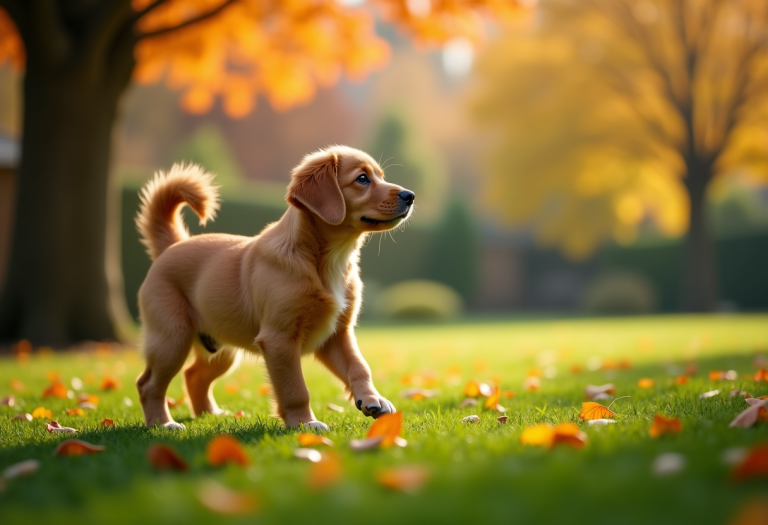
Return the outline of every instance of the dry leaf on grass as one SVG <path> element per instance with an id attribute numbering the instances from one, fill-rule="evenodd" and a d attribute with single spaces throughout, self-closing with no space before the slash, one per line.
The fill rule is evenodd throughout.
<path id="1" fill-rule="evenodd" d="M 161 444 L 151 444 L 147 451 L 147 458 L 150 464 L 155 468 L 159 470 L 171 470 L 184 471 L 188 470 L 188 465 L 172 447 Z"/>
<path id="2" fill-rule="evenodd" d="M 69 409 L 65 409 L 65 411 L 67 415 L 76 416 L 84 416 L 85 414 L 85 410 L 82 410 L 84 409 L 77 407 L 79 408 Z"/>
<path id="3" fill-rule="evenodd" d="M 241 410 L 234 414 L 236 418 L 249 417 L 247 413 Z"/>
<path id="4" fill-rule="evenodd" d="M 63 399 L 67 399 L 68 393 L 66 386 L 62 383 L 57 381 L 48 386 L 42 393 L 43 398 L 54 397 L 62 398 Z"/>
<path id="5" fill-rule="evenodd" d="M 763 382 L 768 381 L 768 370 L 764 368 L 762 368 L 753 376 L 753 380 L 757 382 Z"/>
<path id="6" fill-rule="evenodd" d="M 33 418 L 52 418 L 53 416 L 52 412 L 49 410 L 43 407 L 38 407 L 33 410 L 32 415 Z"/>
<path id="7" fill-rule="evenodd" d="M 466 423 L 476 423 L 480 420 L 479 416 L 475 415 L 470 415 L 463 418 L 462 418 L 461 422 Z"/>
<path id="8" fill-rule="evenodd" d="M 683 375 L 679 375 L 675 380 L 675 384 L 680 385 L 685 384 L 689 382 L 689 378 L 688 377 Z"/>
<path id="9" fill-rule="evenodd" d="M 593 426 L 597 426 L 615 424 L 616 422 L 615 420 L 611 419 L 593 419 L 595 420 L 591 420 L 587 421 L 588 425 Z"/>
<path id="10" fill-rule="evenodd" d="M 739 464 L 735 468 L 730 475 L 734 481 L 743 481 L 755 478 L 764 478 L 768 477 L 768 443 L 761 443 L 751 448 Z"/>
<path id="11" fill-rule="evenodd" d="M 562 423 L 554 426 L 544 423 L 525 428 L 520 438 L 520 442 L 525 445 L 553 447 L 560 444 L 570 446 L 574 448 L 583 448 L 586 444 L 587 436 L 575 423 Z"/>
<path id="12" fill-rule="evenodd" d="M 239 515 L 253 513 L 257 507 L 257 499 L 253 494 L 235 491 L 228 488 L 212 480 L 201 483 L 197 492 L 199 501 L 207 508 L 215 513 L 229 515 Z"/>
<path id="13" fill-rule="evenodd" d="M 28 422 L 33 420 L 33 415 L 29 413 L 22 413 L 24 414 L 19 414 L 13 417 L 12 420 L 17 421 L 28 421 Z M 51 416 L 52 418 L 52 413 Z"/>
<path id="14" fill-rule="evenodd" d="M 166 401 L 169 408 L 172 408 L 180 406 L 184 404 L 185 398 L 184 394 L 183 394 L 177 399 L 175 399 L 170 397 L 166 397 Z"/>
<path id="15" fill-rule="evenodd" d="M 10 466 L 5 469 L 0 476 L 4 479 L 9 480 L 17 477 L 31 474 L 37 471 L 40 467 L 40 461 L 33 459 L 29 459 Z"/>
<path id="16" fill-rule="evenodd" d="M 46 423 L 46 430 L 49 432 L 54 432 L 67 433 L 71 434 L 78 433 L 76 429 L 69 427 L 63 427 L 56 421 L 51 421 L 50 423 Z"/>
<path id="17" fill-rule="evenodd" d="M 10 395 L 0 400 L 0 405 L 5 406 L 13 407 L 15 404 L 15 397 L 14 395 Z"/>
<path id="18" fill-rule="evenodd" d="M 484 409 L 496 409 L 499 403 L 501 392 L 498 386 L 494 386 L 491 393 L 487 398 L 484 404 Z"/>
<path id="19" fill-rule="evenodd" d="M 705 392 L 699 395 L 699 399 L 707 399 L 716 396 L 720 393 L 720 390 L 714 390 L 706 392 Z"/>
<path id="20" fill-rule="evenodd" d="M 529 391 L 539 391 L 541 386 L 540 378 L 536 376 L 529 376 L 524 380 L 523 384 L 523 388 Z"/>
<path id="21" fill-rule="evenodd" d="M 72 439 L 60 443 L 54 452 L 54 455 L 69 456 L 74 456 L 98 453 L 104 451 L 106 447 L 100 445 L 96 445 L 80 440 Z"/>
<path id="22" fill-rule="evenodd" d="M 81 405 L 86 403 L 98 406 L 100 400 L 98 396 L 92 394 L 82 393 L 77 398 L 78 403 Z"/>
<path id="23" fill-rule="evenodd" d="M 333 403 L 328 403 L 327 408 L 329 410 L 337 412 L 342 413 L 344 412 L 344 408 L 340 406 Z"/>
<path id="24" fill-rule="evenodd" d="M 429 478 L 430 474 L 428 470 L 422 466 L 412 465 L 410 466 L 402 466 L 384 470 L 377 473 L 376 480 L 379 484 L 387 488 L 411 494 L 418 492 Z"/>
<path id="25" fill-rule="evenodd" d="M 729 396 L 731 397 L 735 397 L 740 396 L 746 398 L 750 398 L 752 397 L 750 393 L 749 392 L 738 389 L 733 389 L 735 390 L 730 391 Z"/>
<path id="26" fill-rule="evenodd" d="M 464 390 L 464 394 L 468 397 L 473 398 L 482 395 L 486 397 L 491 394 L 492 390 L 490 386 L 485 383 L 482 383 L 473 379 L 466 384 Z"/>
<path id="27" fill-rule="evenodd" d="M 649 431 L 651 437 L 657 438 L 665 434 L 674 434 L 682 432 L 682 425 L 679 419 L 675 418 L 668 418 L 660 414 L 656 414 Z"/>
<path id="28" fill-rule="evenodd" d="M 260 385 L 257 391 L 259 395 L 263 395 L 261 396 L 267 395 L 271 393 L 271 385 L 267 384 L 264 384 Z"/>
<path id="29" fill-rule="evenodd" d="M 115 426 L 114 420 L 107 418 L 105 418 L 100 422 L 100 426 L 107 427 L 111 426 Z"/>
<path id="30" fill-rule="evenodd" d="M 602 419 L 613 418 L 616 414 L 611 411 L 606 407 L 598 403 L 592 402 L 582 402 L 582 409 L 578 416 L 581 420 L 588 421 L 598 419 Z"/>
<path id="31" fill-rule="evenodd" d="M 213 466 L 218 466 L 230 463 L 234 463 L 243 466 L 247 466 L 250 462 L 245 450 L 240 442 L 235 438 L 229 435 L 221 435 L 212 439 L 209 443 L 206 450 L 206 454 L 209 464 Z"/>
<path id="32" fill-rule="evenodd" d="M 121 385 L 119 381 L 112 377 L 108 376 L 103 379 L 101 383 L 101 391 L 109 391 L 119 389 Z"/>
<path id="33" fill-rule="evenodd" d="M 606 394 L 615 395 L 616 391 L 615 386 L 611 383 L 601 385 L 587 385 L 585 388 L 585 397 L 589 399 L 593 399 L 597 396 Z"/>
<path id="34" fill-rule="evenodd" d="M 497 418 L 497 421 L 500 423 L 504 423 L 508 420 L 508 416 L 501 416 Z"/>
<path id="35" fill-rule="evenodd" d="M 646 389 L 650 388 L 654 386 L 655 382 L 653 379 L 649 378 L 641 378 L 638 382 L 638 387 L 641 388 Z"/>
<path id="36" fill-rule="evenodd" d="M 399 436 L 402 429 L 402 412 L 396 412 L 391 414 L 382 414 L 372 425 L 367 434 L 365 439 L 350 441 L 350 446 L 353 450 L 358 451 L 367 450 L 378 447 L 385 448 L 395 445 L 401 447 L 407 446 L 407 441 Z"/>
<path id="37" fill-rule="evenodd" d="M 318 451 L 314 449 L 308 448 L 300 448 L 294 450 L 293 453 L 294 456 L 299 459 L 303 459 L 309 461 L 313 463 L 319 463 L 322 459 L 322 454 Z"/>
<path id="38" fill-rule="evenodd" d="M 471 398 L 467 398 L 460 404 L 460 408 L 464 408 L 468 406 L 475 406 L 477 405 L 477 401 L 475 399 Z"/>
<path id="39" fill-rule="evenodd" d="M 376 448 L 380 445 L 384 438 L 383 435 L 375 438 L 355 439 L 350 440 L 349 444 L 351 449 L 355 451 L 363 451 L 372 449 Z"/>
<path id="40" fill-rule="evenodd" d="M 749 408 L 741 412 L 728 426 L 732 428 L 737 427 L 742 427 L 746 428 L 751 426 L 760 419 L 762 420 L 761 416 L 765 417 L 764 414 L 768 414 L 765 407 L 768 406 L 768 399 L 764 400 L 758 400 L 754 398 L 750 398 L 745 400 L 750 404 Z"/>
<path id="41" fill-rule="evenodd" d="M 299 433 L 298 438 L 299 444 L 304 447 L 315 445 L 323 445 L 332 446 L 335 444 L 329 438 L 315 434 L 309 433 Z"/>

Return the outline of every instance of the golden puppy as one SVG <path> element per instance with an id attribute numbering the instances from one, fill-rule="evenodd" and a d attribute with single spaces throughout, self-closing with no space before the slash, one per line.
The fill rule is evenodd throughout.
<path id="1" fill-rule="evenodd" d="M 193 349 L 194 361 L 184 372 L 185 387 L 193 415 L 221 412 L 212 395 L 212 383 L 236 364 L 240 349 L 262 355 L 275 392 L 277 413 L 288 427 L 303 425 L 328 430 L 327 425 L 315 419 L 301 368 L 301 356 L 312 353 L 342 380 L 359 410 L 369 417 L 396 411 L 394 406 L 375 389 L 370 370 L 359 349 L 353 332 L 361 301 L 362 285 L 359 276 L 359 250 L 368 233 L 391 229 L 406 219 L 412 210 L 414 193 L 384 181 L 383 169 L 368 155 L 351 147 L 334 146 L 307 156 L 292 172 L 286 198 L 290 206 L 282 217 L 253 238 L 215 233 L 189 237 L 179 211 L 187 203 L 204 222 L 213 217 L 218 207 L 218 195 L 211 176 L 197 166 L 174 165 L 167 174 L 159 173 L 144 188 L 136 224 L 154 262 L 139 292 L 139 307 L 143 326 L 146 369 L 136 382 L 147 426 L 185 427 L 172 419 L 166 403 L 166 389 Z"/>

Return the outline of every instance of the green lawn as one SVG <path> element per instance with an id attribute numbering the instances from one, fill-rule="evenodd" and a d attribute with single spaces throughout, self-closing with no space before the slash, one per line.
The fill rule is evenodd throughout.
<path id="1" fill-rule="evenodd" d="M 233 413 L 244 409 L 251 417 L 208 417 L 192 420 L 186 407 L 173 408 L 174 417 L 188 426 L 186 433 L 144 428 L 133 381 L 143 366 L 135 348 L 116 352 L 55 354 L 37 352 L 25 363 L 7 357 L 0 368 L 0 397 L 16 394 L 16 407 L 0 406 L 0 469 L 32 457 L 43 463 L 38 473 L 10 480 L 0 496 L 0 523 L 208 523 L 212 520 L 251 523 L 611 523 L 632 524 L 729 523 L 743 505 L 768 489 L 768 478 L 736 484 L 728 479 L 732 468 L 722 459 L 725 451 L 768 441 L 768 422 L 748 429 L 728 429 L 728 423 L 747 406 L 742 398 L 730 398 L 727 392 L 738 387 L 758 396 L 768 394 L 768 383 L 756 383 L 745 375 L 755 373 L 754 356 L 768 352 L 768 315 L 722 315 L 367 328 L 358 330 L 361 348 L 371 364 L 378 389 L 404 413 L 403 434 L 409 446 L 355 453 L 348 446 L 350 439 L 364 437 L 371 423 L 341 397 L 340 388 L 325 370 L 308 358 L 304 365 L 316 415 L 332 427 L 329 433 L 342 462 L 342 479 L 321 491 L 309 487 L 310 463 L 293 457 L 298 431 L 282 429 L 280 422 L 270 417 L 270 398 L 258 392 L 266 377 L 259 362 L 247 362 L 216 386 L 218 401 Z M 587 432 L 589 444 L 583 449 L 560 447 L 551 450 L 519 444 L 523 428 L 541 422 L 576 422 Z M 59 423 L 80 429 L 78 438 L 107 447 L 102 454 L 76 457 L 52 456 L 56 445 L 68 437 L 46 432 L 44 420 L 10 421 L 17 412 L 30 412 L 39 405 L 50 409 Z M 216 516 L 199 502 L 198 493 L 210 479 L 258 498 L 258 510 L 242 516 Z M 618 396 L 631 396 L 613 404 L 618 424 L 593 428 L 577 419 L 587 384 L 615 383 Z M 498 413 L 475 407 L 460 408 L 463 386 L 469 379 L 496 380 L 502 389 L 516 391 L 515 398 L 500 400 L 509 410 L 506 424 L 497 424 Z M 42 397 L 49 372 L 57 372 L 68 386 L 74 376 L 85 382 L 82 390 L 100 396 L 99 408 L 82 416 L 67 416 L 63 409 L 75 407 L 76 401 Z M 205 447 L 212 437 L 228 432 L 244 443 L 252 462 L 250 467 L 211 468 L 206 462 Z M 421 465 L 431 474 L 425 485 L 415 495 L 392 491 L 377 484 L 376 473 L 397 465 Z M 191 465 L 186 473 L 155 472 L 146 459 L 147 446 L 156 442 L 171 444 Z M 438 377 L 440 395 L 426 400 L 400 399 L 405 374 Z M 665 452 L 679 452 L 687 458 L 684 470 L 662 478 L 651 471 L 654 458 Z M 683 432 L 653 440 L 647 433 L 655 413 L 681 418 Z M 527 372 L 535 366 L 543 373 L 540 392 L 526 391 L 521 387 Z M 691 362 L 699 368 L 688 384 L 676 385 L 673 380 Z M 737 370 L 737 380 L 710 381 L 709 370 Z M 104 376 L 118 377 L 123 387 L 109 393 L 98 390 Z M 462 424 L 461 417 L 478 413 L 481 422 L 473 425 Z M 636 382 L 645 377 L 656 380 L 652 389 L 640 389 Z M 629 370 L 609 367 L 625 358 L 632 362 Z M 181 383 L 177 377 L 168 395 L 181 396 Z M 709 399 L 699 399 L 699 393 L 716 389 L 722 393 Z M 116 429 L 98 426 L 104 417 L 116 420 Z M 343 414 L 327 410 L 328 402 L 345 406 Z M 11 380 L 24 382 L 24 391 L 12 392 Z M 572 365 L 582 366 L 584 373 L 572 374 Z"/>

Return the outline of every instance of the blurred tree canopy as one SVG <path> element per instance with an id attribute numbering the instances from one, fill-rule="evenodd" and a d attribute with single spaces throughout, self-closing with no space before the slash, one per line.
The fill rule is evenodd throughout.
<path id="1" fill-rule="evenodd" d="M 164 78 L 169 87 L 182 91 L 182 106 L 192 112 L 206 112 L 218 97 L 229 116 L 242 116 L 253 108 L 256 94 L 263 94 L 275 107 L 283 109 L 311 99 L 317 86 L 328 86 L 345 74 L 356 79 L 387 62 L 389 47 L 375 32 L 375 12 L 423 45 L 439 45 L 456 36 L 482 40 L 486 14 L 496 18 L 517 15 L 517 0 L 433 0 L 427 3 L 404 0 L 375 0 L 357 8 L 337 1 L 269 0 L 0 0 L 0 64 L 7 61 L 24 70 L 22 142 L 10 260 L 0 302 L 0 342 L 27 338 L 35 344 L 65 345 L 84 340 L 118 339 L 129 325 L 119 267 L 118 193 L 110 168 L 113 125 L 119 114 L 119 100 L 131 81 L 155 82 Z"/>
<path id="2" fill-rule="evenodd" d="M 741 175 L 768 182 L 768 2 L 762 0 L 545 0 L 540 2 L 536 28 L 506 35 L 487 51 L 480 67 L 484 80 L 477 111 L 480 120 L 495 128 L 498 140 L 490 157 L 491 177 L 485 198 L 507 221 L 534 224 L 540 242 L 561 247 L 571 258 L 585 258 L 606 238 L 631 244 L 640 226 L 651 220 L 663 234 L 674 237 L 687 233 L 683 306 L 690 310 L 712 310 L 717 299 L 711 227 L 705 213 L 705 196 L 714 181 L 726 176 Z"/>

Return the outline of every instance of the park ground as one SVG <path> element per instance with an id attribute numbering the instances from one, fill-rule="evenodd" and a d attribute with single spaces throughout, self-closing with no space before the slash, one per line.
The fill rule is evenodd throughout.
<path id="1" fill-rule="evenodd" d="M 740 481 L 734 478 L 734 465 L 755 445 L 768 442 L 768 422 L 749 428 L 729 428 L 729 422 L 747 407 L 743 397 L 728 395 L 737 388 L 757 396 L 768 395 L 768 383 L 753 380 L 768 351 L 768 315 L 709 315 L 600 319 L 480 322 L 423 326 L 384 326 L 358 329 L 359 344 L 372 367 L 377 388 L 403 412 L 402 435 L 408 446 L 354 452 L 349 440 L 364 437 L 372 423 L 346 401 L 336 380 L 309 357 L 304 364 L 316 416 L 330 425 L 333 447 L 317 449 L 333 459 L 331 472 L 294 456 L 300 430 L 286 430 L 272 416 L 265 371 L 259 361 L 248 361 L 215 386 L 217 399 L 232 415 L 191 419 L 186 405 L 172 408 L 173 416 L 187 426 L 186 432 L 145 429 L 134 383 L 143 366 L 138 349 L 103 345 L 90 350 L 61 353 L 36 348 L 31 355 L 4 358 L 0 367 L 0 398 L 15 395 L 14 406 L 0 406 L 0 470 L 29 458 L 41 462 L 37 472 L 4 481 L 0 499 L 1 523 L 208 523 L 212 520 L 228 523 L 533 523 L 712 524 L 757 525 L 768 486 L 768 477 Z M 524 429 L 537 423 L 577 423 L 588 438 L 584 448 L 528 446 L 519 442 Z M 39 407 L 47 408 L 61 425 L 76 428 L 80 439 L 107 447 L 99 455 L 54 456 L 57 445 L 72 436 L 46 431 L 46 418 L 25 422 L 11 418 Z M 615 401 L 616 425 L 590 426 L 578 418 L 587 385 L 615 384 Z M 243 444 L 250 464 L 212 467 L 207 460 L 206 446 L 220 434 L 231 434 Z M 461 407 L 466 383 L 473 379 L 499 385 L 508 421 L 499 423 L 500 412 L 479 405 Z M 186 472 L 158 471 L 147 461 L 147 448 L 156 443 L 171 445 L 190 466 Z M 656 413 L 681 420 L 682 432 L 652 439 L 648 432 Z M 99 404 L 82 415 L 66 415 L 82 393 L 96 394 Z M 234 493 L 244 505 L 230 505 L 233 514 L 216 514 L 205 495 L 225 500 Z M 665 474 L 654 471 L 659 455 L 676 453 L 680 468 Z M 43 397 L 43 391 L 58 379 L 73 398 Z M 402 391 L 418 387 L 437 391 L 433 398 L 401 398 Z M 405 466 L 424 483 L 411 486 L 396 481 Z M 528 376 L 538 376 L 541 388 L 532 391 L 523 386 Z M 174 399 L 183 395 L 179 377 L 168 392 Z M 460 421 L 473 413 L 480 417 L 474 425 Z M 328 409 L 329 403 L 344 407 L 343 413 Z M 700 394 L 715 390 L 720 393 L 701 399 Z M 103 392 L 104 379 L 116 388 Z M 99 426 L 106 417 L 116 425 Z"/>

